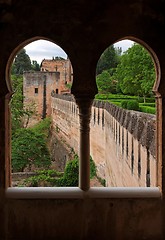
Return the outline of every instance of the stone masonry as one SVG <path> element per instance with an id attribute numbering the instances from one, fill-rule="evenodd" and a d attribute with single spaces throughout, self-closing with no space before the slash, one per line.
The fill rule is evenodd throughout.
<path id="1" fill-rule="evenodd" d="M 155 133 L 156 131 L 155 126 L 156 124 L 155 115 L 148 114 L 132 111 L 125 110 L 107 102 L 94 101 L 91 118 L 90 131 L 90 153 L 97 167 L 97 172 L 98 176 L 106 180 L 106 186 L 121 187 L 135 187 L 156 186 L 156 175 L 157 165 L 155 155 Z M 54 95 L 52 98 L 52 114 L 54 133 L 57 128 L 62 138 L 78 153 L 79 151 L 79 124 L 78 109 L 74 100 L 71 96 Z"/>
<path id="2" fill-rule="evenodd" d="M 66 59 L 56 59 L 48 60 L 44 59 L 41 64 L 41 71 L 35 72 L 24 72 L 23 77 L 23 93 L 25 98 L 24 99 L 24 107 L 27 108 L 31 105 L 35 105 L 37 119 L 40 119 L 50 115 L 51 113 L 51 92 L 53 92 L 57 94 L 66 94 L 70 92 L 68 85 L 72 85 L 72 67 L 69 59 L 65 60 Z"/>

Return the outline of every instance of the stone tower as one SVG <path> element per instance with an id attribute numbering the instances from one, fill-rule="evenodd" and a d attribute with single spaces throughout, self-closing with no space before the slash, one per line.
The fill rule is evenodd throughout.
<path id="1" fill-rule="evenodd" d="M 70 87 L 72 83 L 72 79 L 73 73 L 71 64 L 69 59 L 53 58 L 52 60 L 44 59 L 41 63 L 40 71 L 39 72 L 35 72 L 27 71 L 29 72 L 24 72 L 23 77 L 23 85 L 24 103 L 24 107 L 27 108 L 31 105 L 35 105 L 37 120 L 45 118 L 46 116 L 50 116 L 51 112 L 51 103 L 50 105 L 51 98 L 51 94 L 52 92 L 58 94 L 70 94 Z"/>

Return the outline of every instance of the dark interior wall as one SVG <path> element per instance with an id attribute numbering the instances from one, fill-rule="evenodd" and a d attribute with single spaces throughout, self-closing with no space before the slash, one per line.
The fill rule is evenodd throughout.
<path id="1" fill-rule="evenodd" d="M 160 202 L 152 200 L 144 200 L 136 201 L 130 199 L 120 200 L 114 199 L 92 200 L 87 198 L 82 200 L 36 200 L 20 201 L 22 200 L 12 201 L 13 200 L 8 201 L 8 226 L 7 224 L 8 232 L 8 239 L 56 239 L 61 240 L 65 239 L 69 240 L 76 239 L 94 239 L 98 240 L 103 239 L 133 239 L 137 240 L 144 239 L 163 239 L 161 233 Z"/>
<path id="2" fill-rule="evenodd" d="M 105 48 L 119 39 L 128 37 L 131 39 L 146 43 L 153 50 L 152 55 L 156 54 L 160 62 L 161 74 L 161 83 L 157 82 L 155 89 L 159 88 L 164 104 L 164 93 L 165 85 L 164 76 L 165 72 L 164 45 L 164 0 L 130 0 L 126 1 L 118 0 L 113 1 L 104 0 L 100 1 L 74 0 L 67 1 L 63 0 L 59 1 L 47 0 L 34 1 L 30 0 L 1 0 L 0 5 L 0 78 L 1 83 L 0 92 L 0 223 L 0 239 L 99 239 L 163 239 L 164 219 L 164 197 L 160 199 L 92 199 L 88 198 L 76 200 L 72 199 L 68 200 L 50 200 L 6 199 L 5 192 L 6 178 L 9 179 L 7 169 L 9 164 L 8 160 L 10 155 L 9 151 L 8 140 L 10 131 L 8 131 L 8 111 L 6 105 L 9 92 L 9 84 L 5 84 L 8 77 L 7 70 L 14 56 L 19 49 L 29 42 L 40 38 L 49 39 L 60 45 L 68 54 L 73 66 L 74 74 L 72 92 L 77 96 L 80 94 L 86 94 L 92 96 L 97 92 L 95 80 L 95 69 L 98 58 Z M 164 164 L 165 158 L 164 140 L 165 136 L 164 131 L 164 121 L 160 121 L 164 116 L 164 107 L 159 116 L 159 129 L 158 133 L 159 155 L 159 165 L 161 165 L 161 156 Z M 164 190 L 164 169 L 159 172 L 159 183 Z M 161 110 L 161 99 L 158 100 L 159 106 L 157 107 Z"/>
<path id="3" fill-rule="evenodd" d="M 149 44 L 157 54 L 161 54 L 160 48 L 163 42 L 163 13 L 161 12 L 163 3 L 161 0 L 157 1 L 133 1 L 122 2 L 121 0 L 115 1 L 107 1 L 105 0 L 100 2 L 90 1 L 90 3 L 84 0 L 80 2 L 75 0 L 73 1 L 36 1 L 33 3 L 26 0 L 22 2 L 18 1 L 13 2 L 7 1 L 4 5 L 5 9 L 3 12 L 1 23 L 1 57 L 3 53 L 4 67 L 6 66 L 6 62 L 14 49 L 16 50 L 18 46 L 39 37 L 47 38 L 57 43 L 65 50 L 72 62 L 74 70 L 74 80 L 73 93 L 77 88 L 77 81 L 81 82 L 81 92 L 87 89 L 96 93 L 95 78 L 95 71 L 96 63 L 101 53 L 108 45 L 113 43 L 121 38 L 127 37 L 136 38 Z M 87 87 L 84 78 L 88 79 L 88 85 Z"/>

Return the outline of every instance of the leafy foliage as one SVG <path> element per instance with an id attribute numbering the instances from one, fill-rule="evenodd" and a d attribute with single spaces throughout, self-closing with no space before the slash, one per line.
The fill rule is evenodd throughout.
<path id="1" fill-rule="evenodd" d="M 125 109 L 127 109 L 127 106 L 128 100 L 124 100 L 122 101 L 121 102 L 121 107 Z"/>
<path id="2" fill-rule="evenodd" d="M 12 97 L 11 100 L 10 104 L 11 106 L 12 125 L 12 132 L 21 127 L 22 127 L 22 121 L 21 121 L 24 114 L 23 103 L 23 93 L 22 95 L 23 89 L 23 78 L 21 76 L 17 76 L 13 75 L 11 76 L 13 89 L 15 93 Z"/>
<path id="3" fill-rule="evenodd" d="M 139 105 L 138 101 L 134 100 L 129 100 L 127 103 L 127 109 L 130 110 L 135 110 L 135 111 L 139 110 Z"/>
<path id="4" fill-rule="evenodd" d="M 90 177 L 91 179 L 96 176 L 96 166 L 91 156 L 90 157 Z"/>
<path id="5" fill-rule="evenodd" d="M 129 110 L 133 110 L 138 111 L 139 109 L 139 102 L 136 100 L 123 100 L 121 103 L 121 107 Z"/>
<path id="6" fill-rule="evenodd" d="M 110 75 L 116 67 L 119 61 L 119 55 L 121 54 L 121 50 L 117 49 L 117 51 L 114 46 L 115 45 L 112 45 L 110 46 L 104 51 L 99 60 L 97 64 L 96 73 L 96 75 L 100 74 L 105 70 L 109 70 Z"/>
<path id="7" fill-rule="evenodd" d="M 11 77 L 12 81 L 12 85 L 14 92 L 14 93 L 12 96 L 10 104 L 11 108 L 12 124 L 12 132 L 13 134 L 16 130 L 17 129 L 23 127 L 23 122 L 22 120 L 24 116 L 24 119 L 27 118 L 26 126 L 28 125 L 28 121 L 30 117 L 36 113 L 36 107 L 34 102 L 32 102 L 24 108 L 23 103 L 24 98 L 23 95 L 23 77 L 20 75 L 12 75 Z"/>
<path id="8" fill-rule="evenodd" d="M 155 73 L 154 64 L 150 55 L 146 49 L 142 46 L 134 42 L 134 45 L 121 55 L 121 52 L 116 50 L 113 45 L 105 50 L 105 51 L 101 56 L 97 66 L 97 75 L 96 80 L 98 87 L 99 93 L 118 93 L 131 95 L 142 96 L 144 103 L 147 96 L 148 97 L 153 96 L 152 89 L 155 79 Z"/>
<path id="9" fill-rule="evenodd" d="M 116 80 L 113 79 L 112 76 L 118 63 L 119 63 L 119 57 L 121 53 L 121 50 L 117 49 L 114 48 L 114 45 L 111 45 L 111 46 L 107 48 L 101 56 L 98 62 L 96 70 L 97 77 L 96 80 L 99 91 L 99 92 L 104 93 L 110 93 L 108 92 L 115 93 L 116 91 Z"/>
<path id="10" fill-rule="evenodd" d="M 156 112 L 156 111 L 155 107 L 145 106 L 140 106 L 139 108 L 141 112 L 143 112 L 151 114 L 155 114 Z"/>
<path id="11" fill-rule="evenodd" d="M 32 60 L 31 69 L 35 71 L 40 71 L 40 67 L 36 60 Z"/>
<path id="12" fill-rule="evenodd" d="M 26 182 L 24 182 L 26 186 L 31 187 L 37 187 L 42 185 L 45 186 L 54 186 L 56 184 L 57 178 L 61 177 L 64 174 L 62 173 L 52 169 L 48 169 L 50 170 L 40 170 L 36 171 L 36 176 L 29 177 L 29 178 L 24 181 Z"/>
<path id="13" fill-rule="evenodd" d="M 111 103 L 120 107 L 127 109 L 127 105 L 128 101 L 135 101 L 139 103 L 139 107 L 138 111 L 154 114 L 155 114 L 156 110 L 155 109 L 155 98 L 149 97 L 150 98 L 146 98 L 146 102 L 144 104 L 143 99 L 144 98 L 137 96 L 124 95 L 118 94 L 107 94 L 109 95 L 103 94 L 97 94 L 96 97 L 96 99 L 104 101 L 106 100 Z"/>
<path id="14" fill-rule="evenodd" d="M 49 167 L 51 163 L 50 156 L 47 146 L 45 142 L 44 135 L 41 133 L 37 133 L 37 132 L 30 129 L 20 128 L 22 129 L 18 129 L 12 137 L 12 169 L 14 172 L 18 171 L 22 171 L 27 167 L 31 170 L 31 166 L 48 168 Z"/>
<path id="15" fill-rule="evenodd" d="M 33 126 L 34 127 L 30 129 L 36 133 L 42 133 L 44 138 L 45 138 L 45 139 L 49 137 L 50 128 L 51 122 L 52 121 L 50 117 L 48 117 L 42 120 L 38 123 Z"/>
<path id="16" fill-rule="evenodd" d="M 75 155 L 74 159 L 68 162 L 66 165 L 63 177 L 57 180 L 56 183 L 57 186 L 64 186 L 68 187 L 70 186 L 75 187 L 73 186 L 78 186 L 79 172 L 79 159 L 77 155 Z M 91 155 L 90 158 L 90 178 L 94 178 L 92 177 L 96 176 L 96 167 L 94 161 L 93 162 Z"/>
<path id="17" fill-rule="evenodd" d="M 137 95 L 145 97 L 147 96 L 151 96 L 152 94 L 152 89 L 154 82 L 155 78 L 155 74 L 154 65 L 152 60 L 149 54 L 145 48 L 140 45 L 136 43 L 134 43 L 134 45 L 130 48 L 121 56 L 120 61 L 113 76 L 118 82 L 118 87 L 124 94 Z"/>
<path id="18" fill-rule="evenodd" d="M 64 186 L 68 187 L 70 186 L 75 187 L 73 186 L 78 186 L 79 170 L 79 160 L 77 155 L 75 155 L 74 159 L 68 162 L 66 165 L 63 177 L 58 180 L 57 182 L 57 186 Z"/>
<path id="19" fill-rule="evenodd" d="M 35 187 L 43 185 L 46 186 L 66 187 L 73 187 L 78 186 L 79 176 L 79 159 L 77 155 L 75 155 L 73 160 L 72 160 L 68 162 L 67 163 L 65 167 L 64 173 L 58 172 L 55 170 L 41 170 L 37 171 L 37 175 L 29 178 L 26 181 L 25 179 L 25 184 L 28 184 L 28 186 L 35 186 Z M 94 162 L 90 156 L 90 178 L 92 178 L 96 176 L 96 167 Z M 100 179 L 99 179 L 100 182 L 104 180 Z"/>
<path id="20" fill-rule="evenodd" d="M 99 92 L 100 93 L 115 93 L 116 89 L 116 81 L 113 81 L 111 77 L 111 76 L 107 70 L 103 70 L 101 74 L 97 75 L 97 76 L 96 80 Z"/>
<path id="21" fill-rule="evenodd" d="M 12 66 L 11 73 L 14 74 L 18 75 L 22 75 L 24 71 L 28 71 L 32 69 L 30 57 L 26 54 L 26 50 L 24 48 L 20 50 L 15 58 L 14 62 Z"/>

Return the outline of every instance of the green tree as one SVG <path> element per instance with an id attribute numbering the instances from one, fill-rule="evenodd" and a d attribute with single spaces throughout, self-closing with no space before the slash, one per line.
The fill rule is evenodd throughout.
<path id="1" fill-rule="evenodd" d="M 116 89 L 116 82 L 111 78 L 110 74 L 107 70 L 103 70 L 103 72 L 101 74 L 97 75 L 96 80 L 98 88 L 99 93 L 106 93 L 104 94 L 108 93 L 106 94 L 111 93 L 115 93 Z"/>
<path id="2" fill-rule="evenodd" d="M 112 74 L 117 65 L 119 61 L 119 57 L 121 53 L 121 49 L 115 49 L 114 45 L 109 46 L 105 51 L 104 51 L 99 60 L 97 64 L 96 73 L 96 75 L 100 74 L 105 70 L 109 71 L 109 72 L 112 76 Z"/>
<path id="3" fill-rule="evenodd" d="M 40 71 L 40 67 L 36 60 L 33 60 L 32 63 L 31 68 L 32 66 L 32 70 L 36 71 Z"/>
<path id="4" fill-rule="evenodd" d="M 154 82 L 155 78 L 155 74 L 154 65 L 152 60 L 151 57 L 146 49 L 142 46 L 136 43 L 134 43 L 134 45 L 125 52 L 121 57 L 120 62 L 117 67 L 113 77 L 118 80 L 118 86 L 124 94 L 136 95 L 143 96 L 144 98 L 144 102 L 146 96 L 150 96 L 152 93 L 152 89 Z"/>
<path id="5" fill-rule="evenodd" d="M 10 103 L 11 108 L 12 126 L 12 133 L 15 132 L 16 129 L 23 127 L 22 122 L 22 118 L 24 114 L 23 105 L 23 80 L 22 76 L 18 76 L 12 75 L 11 77 L 12 81 L 12 85 L 14 93 L 12 96 Z"/>
<path id="6" fill-rule="evenodd" d="M 26 54 L 26 50 L 24 48 L 20 50 L 16 56 L 14 61 L 12 67 L 11 73 L 13 74 L 22 75 L 24 71 L 28 71 L 32 69 L 30 57 Z"/>
<path id="7" fill-rule="evenodd" d="M 23 95 L 23 77 L 20 75 L 12 75 L 11 77 L 12 81 L 12 85 L 14 93 L 12 96 L 10 103 L 11 108 L 12 126 L 12 133 L 14 133 L 18 128 L 22 128 L 23 126 L 23 118 L 26 119 L 25 126 L 27 127 L 29 120 L 32 115 L 36 114 L 36 107 L 34 103 L 35 102 L 28 103 L 30 104 L 25 107 L 27 108 L 24 108 L 23 103 L 24 98 Z"/>
<path id="8" fill-rule="evenodd" d="M 23 171 L 27 166 L 31 171 L 31 166 L 48 168 L 49 167 L 51 163 L 50 156 L 45 140 L 45 136 L 41 133 L 34 131 L 31 129 L 20 128 L 22 129 L 18 129 L 12 137 L 12 170 L 15 172 L 19 171 Z"/>

